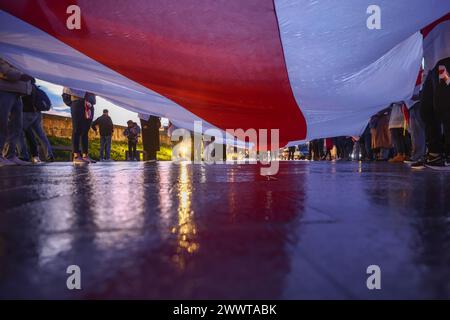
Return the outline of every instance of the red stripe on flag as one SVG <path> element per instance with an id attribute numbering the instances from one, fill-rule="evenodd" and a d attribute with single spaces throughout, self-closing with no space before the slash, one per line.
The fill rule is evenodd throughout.
<path id="1" fill-rule="evenodd" d="M 54 1 L 0 0 L 2 9 L 46 32 L 106 66 L 170 99 L 219 128 L 226 129 L 232 128 L 279 129 L 281 143 L 306 138 L 306 122 L 295 100 L 290 86 L 283 54 L 273 0 L 228 0 L 224 1 L 196 0 L 170 1 L 166 0 L 138 1 L 113 0 L 109 1 L 67 0 Z M 66 7 L 75 3 L 81 8 L 82 30 L 67 30 L 66 25 Z"/>
<path id="2" fill-rule="evenodd" d="M 438 25 L 444 21 L 450 20 L 450 13 L 448 13 L 448 14 L 435 21 L 424 28 L 421 31 L 423 38 L 426 38 L 433 29 Z"/>

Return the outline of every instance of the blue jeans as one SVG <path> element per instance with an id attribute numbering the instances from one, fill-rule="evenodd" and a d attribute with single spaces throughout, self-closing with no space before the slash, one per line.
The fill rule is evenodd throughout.
<path id="1" fill-rule="evenodd" d="M 35 138 L 37 137 L 41 144 L 44 150 L 46 159 L 54 157 L 51 145 L 42 126 L 42 116 L 41 112 L 23 112 L 23 130 L 19 142 L 19 148 L 20 156 L 24 159 L 29 159 L 29 155 L 26 147 L 25 134 L 30 144 L 30 151 L 32 154 L 32 156 L 38 156 L 37 147 Z"/>
<path id="2" fill-rule="evenodd" d="M 22 130 L 22 115 L 23 107 L 21 98 L 19 94 L 8 92 L 0 91 L 0 154 L 4 153 L 7 158 L 10 158 L 16 156 L 16 146 Z M 6 144 L 8 144 L 7 150 L 4 150 Z"/>
<path id="3" fill-rule="evenodd" d="M 112 137 L 110 136 L 101 136 L 100 139 L 100 159 L 109 160 L 110 160 L 110 154 Z"/>

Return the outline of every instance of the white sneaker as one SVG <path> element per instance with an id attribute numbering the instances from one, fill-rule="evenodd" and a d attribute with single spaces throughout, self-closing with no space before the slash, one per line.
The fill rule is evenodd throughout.
<path id="1" fill-rule="evenodd" d="M 11 158 L 8 158 L 9 161 L 17 165 L 29 165 L 32 163 L 30 162 L 21 160 L 15 156 Z"/>
<path id="2" fill-rule="evenodd" d="M 34 156 L 36 157 L 32 157 L 32 163 L 35 164 L 41 164 L 42 162 L 38 156 Z"/>
<path id="3" fill-rule="evenodd" d="M 0 156 L 0 167 L 5 166 L 12 166 L 16 165 L 15 163 L 2 156 Z"/>

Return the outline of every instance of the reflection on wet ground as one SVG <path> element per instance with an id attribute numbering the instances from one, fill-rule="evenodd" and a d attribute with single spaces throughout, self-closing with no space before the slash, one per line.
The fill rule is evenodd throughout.
<path id="1" fill-rule="evenodd" d="M 385 298 L 450 298 L 450 173 L 428 171 L 413 172 L 406 166 L 381 163 L 331 163 L 281 162 L 277 180 L 263 180 L 256 165 L 198 165 L 163 163 L 110 163 L 85 166 L 57 163 L 43 166 L 0 169 L 0 298 L 170 298 L 214 299 Z M 69 291 L 66 287 L 66 267 L 73 264 L 79 265 L 82 273 L 82 291 Z M 366 268 L 373 264 L 380 265 L 382 289 L 377 292 L 366 288 Z"/>

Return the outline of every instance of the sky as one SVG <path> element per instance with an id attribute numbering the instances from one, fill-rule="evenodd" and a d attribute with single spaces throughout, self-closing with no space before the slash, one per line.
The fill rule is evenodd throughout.
<path id="1" fill-rule="evenodd" d="M 106 100 L 100 97 L 97 97 L 97 102 L 95 106 L 95 110 L 94 119 L 101 115 L 102 115 L 103 109 L 108 109 L 110 117 L 111 117 L 114 124 L 119 125 L 126 126 L 126 122 L 129 120 L 139 123 L 139 119 L 136 112 L 129 111 Z M 52 103 L 52 109 L 45 113 L 60 115 L 70 117 L 70 108 L 66 105 L 64 103 L 61 96 L 63 88 L 62 86 L 57 85 L 47 82 L 41 80 L 37 80 L 37 85 L 41 87 L 45 91 L 49 97 Z"/>

